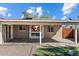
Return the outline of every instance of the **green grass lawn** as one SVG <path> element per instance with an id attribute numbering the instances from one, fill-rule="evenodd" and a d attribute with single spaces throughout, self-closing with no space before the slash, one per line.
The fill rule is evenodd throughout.
<path id="1" fill-rule="evenodd" d="M 68 56 L 68 50 L 72 49 L 73 51 L 74 49 L 74 56 L 79 56 L 79 48 L 71 47 L 72 48 L 68 47 L 70 48 L 66 47 L 60 47 L 62 48 L 58 47 L 54 47 L 50 48 L 38 48 L 36 51 L 37 56 Z"/>

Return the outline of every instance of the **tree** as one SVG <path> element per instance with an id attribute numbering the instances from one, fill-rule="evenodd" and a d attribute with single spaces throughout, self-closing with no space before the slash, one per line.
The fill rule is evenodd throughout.
<path id="1" fill-rule="evenodd" d="M 52 19 L 52 17 L 47 14 L 45 14 L 41 16 L 40 19 L 47 20 L 48 19 Z"/>
<path id="2" fill-rule="evenodd" d="M 28 13 L 25 11 L 22 12 L 24 17 L 22 18 L 25 19 L 34 19 L 36 17 L 32 14 L 34 13 Z"/>
<path id="3" fill-rule="evenodd" d="M 37 15 L 33 15 L 33 13 L 30 13 L 26 12 L 26 10 L 22 12 L 23 15 L 23 19 L 28 20 L 28 19 L 32 19 L 33 20 L 38 19 Z M 52 19 L 52 17 L 47 14 L 42 15 L 39 19 L 42 20 Z"/>

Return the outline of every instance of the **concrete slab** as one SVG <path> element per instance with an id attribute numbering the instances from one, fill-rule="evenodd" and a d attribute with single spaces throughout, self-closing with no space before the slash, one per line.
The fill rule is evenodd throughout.
<path id="1" fill-rule="evenodd" d="M 13 46 L 0 46 L 0 56 L 29 56 L 31 52 L 29 51 L 32 49 L 32 45 L 27 45 L 25 46 L 21 45 L 23 46 L 19 45 L 15 45 Z"/>

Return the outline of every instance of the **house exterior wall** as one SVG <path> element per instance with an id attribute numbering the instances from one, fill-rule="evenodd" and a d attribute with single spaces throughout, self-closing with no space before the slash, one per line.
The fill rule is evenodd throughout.
<path id="1" fill-rule="evenodd" d="M 46 38 L 57 39 L 62 38 L 62 29 L 61 25 L 53 25 L 53 32 L 48 32 L 48 26 L 46 24 L 45 26 L 44 29 L 45 27 L 44 32 L 44 38 Z"/>
<path id="2" fill-rule="evenodd" d="M 29 38 L 29 26 L 27 25 L 26 24 L 26 28 L 25 26 L 26 30 L 20 30 L 18 29 L 18 25 L 14 25 L 13 28 L 13 38 Z"/>
<path id="3" fill-rule="evenodd" d="M 60 38 L 61 37 L 62 39 L 62 32 L 61 25 L 53 25 L 54 30 L 53 28 L 54 31 L 52 32 L 48 32 L 48 26 L 46 24 L 44 27 L 44 38 L 49 39 L 47 38 L 51 38 L 54 39 L 59 37 Z M 29 38 L 29 27 L 30 26 L 26 25 L 26 30 L 21 31 L 23 30 L 18 30 L 18 25 L 14 25 L 13 28 L 13 38 Z"/>
<path id="4" fill-rule="evenodd" d="M 61 25 L 53 25 L 54 30 L 53 28 L 54 31 L 52 32 L 48 32 L 48 26 L 46 24 L 44 27 L 44 38 L 49 39 L 49 38 L 54 39 L 62 38 L 62 32 Z M 28 30 L 22 30 L 24 31 L 18 30 L 18 25 L 14 25 L 13 28 L 13 37 L 16 38 L 29 38 L 29 26 L 26 26 L 26 29 Z"/>

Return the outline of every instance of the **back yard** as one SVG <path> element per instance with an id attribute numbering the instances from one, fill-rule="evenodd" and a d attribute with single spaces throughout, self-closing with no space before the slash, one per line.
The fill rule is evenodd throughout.
<path id="1" fill-rule="evenodd" d="M 79 56 L 79 48 L 73 47 L 52 47 L 50 48 L 38 48 L 36 51 L 37 56 L 69 56 L 68 52 L 69 54 L 69 50 L 75 51 L 73 52 L 73 56 Z"/>

